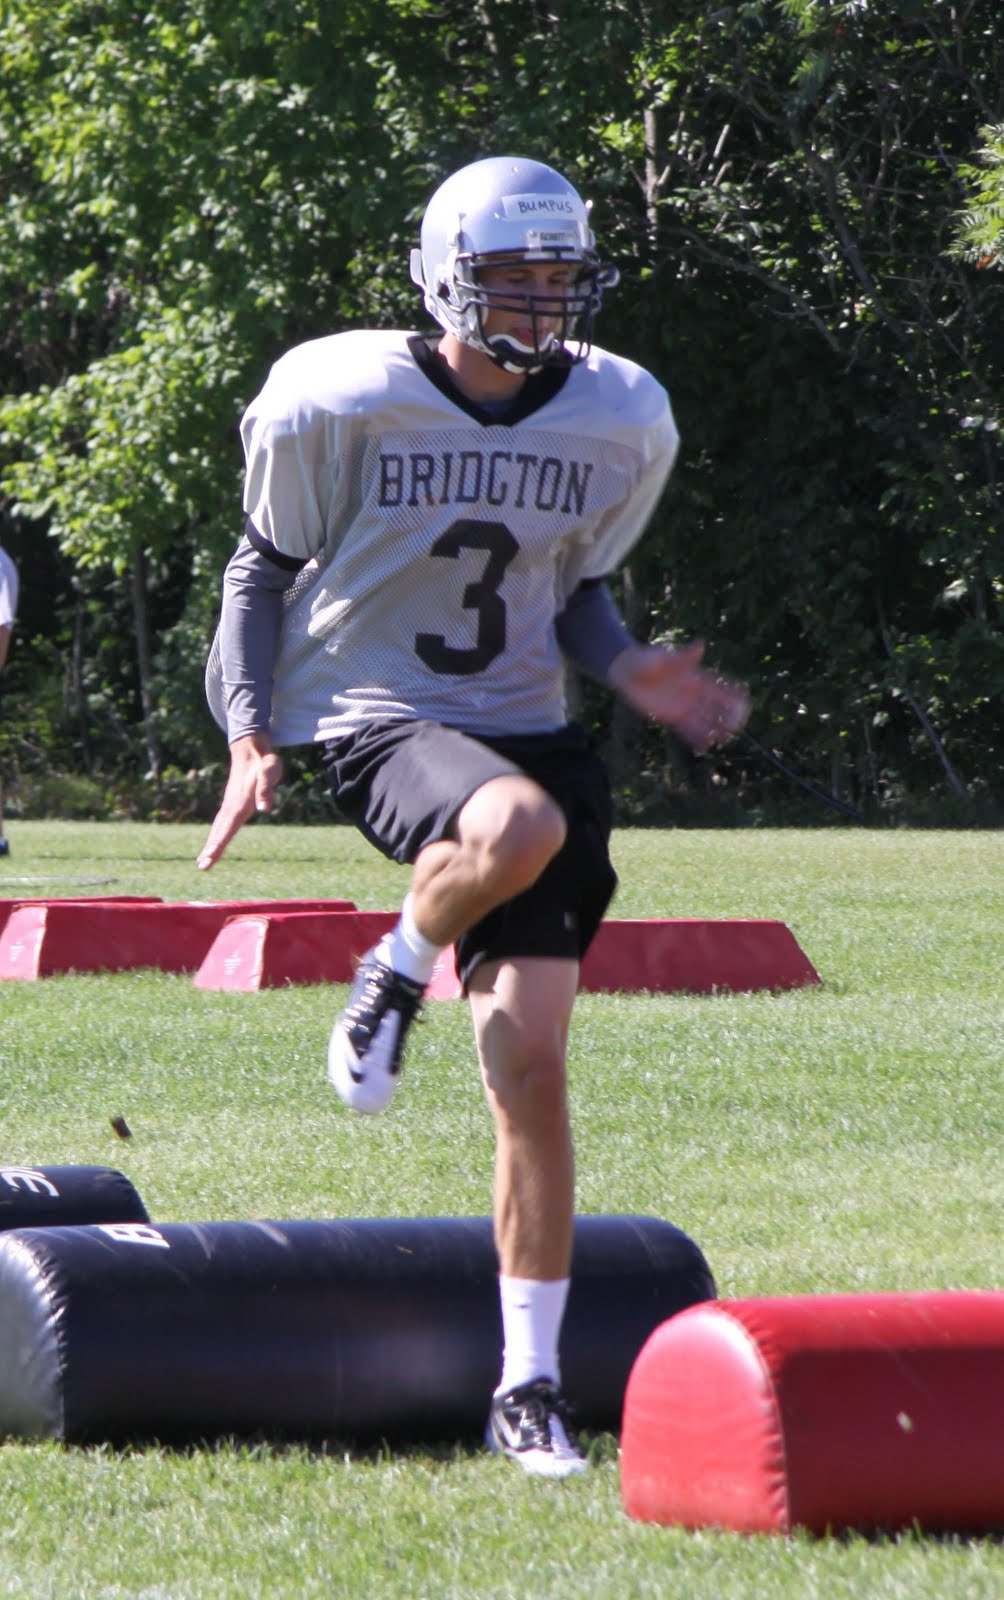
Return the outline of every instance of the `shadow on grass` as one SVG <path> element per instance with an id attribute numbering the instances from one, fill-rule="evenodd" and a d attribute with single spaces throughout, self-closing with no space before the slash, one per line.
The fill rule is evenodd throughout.
<path id="1" fill-rule="evenodd" d="M 308 1439 L 265 1434 L 249 1436 L 228 1435 L 199 1441 L 172 1442 L 167 1440 L 140 1438 L 65 1446 L 111 1457 L 139 1457 L 157 1455 L 195 1460 L 202 1457 L 225 1456 L 252 1461 L 313 1460 L 340 1460 L 348 1464 L 379 1466 L 403 1461 L 422 1462 L 439 1465 L 482 1458 L 488 1454 L 483 1439 L 477 1436 L 446 1439 L 412 1439 L 392 1444 L 388 1439 L 361 1441 L 338 1435 Z M 581 1436 L 580 1443 L 592 1466 L 618 1461 L 619 1444 L 615 1434 L 603 1432 Z"/>

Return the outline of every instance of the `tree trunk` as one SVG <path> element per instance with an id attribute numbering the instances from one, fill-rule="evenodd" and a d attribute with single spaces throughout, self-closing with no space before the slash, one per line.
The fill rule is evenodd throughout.
<path id="1" fill-rule="evenodd" d="M 70 674 L 70 694 L 78 730 L 82 764 L 85 772 L 89 777 L 94 773 L 90 739 L 88 709 L 83 677 L 84 645 L 84 624 L 85 610 L 79 586 L 74 584 L 74 617 Z"/>
<path id="2" fill-rule="evenodd" d="M 138 548 L 134 554 L 130 575 L 130 583 L 136 641 L 136 653 L 143 723 L 148 769 L 155 782 L 159 783 L 162 769 L 162 754 L 154 720 L 154 701 L 152 691 L 152 662 L 149 627 L 147 569 L 145 552 Z"/>

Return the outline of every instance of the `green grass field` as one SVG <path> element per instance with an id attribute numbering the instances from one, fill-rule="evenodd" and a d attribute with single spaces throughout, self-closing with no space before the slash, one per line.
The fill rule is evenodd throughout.
<path id="1" fill-rule="evenodd" d="M 572 1033 L 571 1068 L 581 1211 L 659 1215 L 681 1226 L 702 1246 L 722 1295 L 1003 1286 L 1004 1009 L 1001 980 L 1004 915 L 1004 837 L 998 833 L 876 832 L 826 827 L 816 831 L 622 831 L 614 840 L 622 885 L 612 915 L 765 916 L 786 921 L 825 982 L 785 996 L 582 995 Z M 592 1596 L 838 1600 L 845 1596 L 977 1600 L 1004 1595 L 1004 1549 L 998 1538 L 756 1539 L 639 1525 L 622 1513 L 615 1440 L 599 1439 L 589 1475 L 564 1485 L 533 1482 L 477 1449 L 355 1451 L 232 1445 L 179 1452 L 0 1443 L 0 1595 L 46 1600 L 130 1596 L 191 1600 L 358 1596 L 383 1600 L 592 1600 Z M 344 990 L 322 985 L 246 994 L 197 991 L 186 976 L 128 972 L 0 984 L 0 1162 L 115 1165 L 132 1179 L 155 1221 L 487 1213 L 492 1145 L 462 1003 L 429 1004 L 394 1105 L 382 1119 L 355 1119 L 338 1105 L 323 1077 L 326 1038 Z M 194 870 L 201 827 L 15 822 L 11 857 L 0 864 L 0 895 L 152 893 L 171 899 L 346 895 L 366 909 L 395 907 L 408 880 L 346 829 L 249 827 L 209 877 Z M 135 1135 L 120 1142 L 108 1119 L 121 1112 Z"/>

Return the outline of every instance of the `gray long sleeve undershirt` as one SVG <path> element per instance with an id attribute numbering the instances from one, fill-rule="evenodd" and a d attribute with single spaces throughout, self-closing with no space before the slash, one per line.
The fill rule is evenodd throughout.
<path id="1" fill-rule="evenodd" d="M 296 579 L 302 565 L 276 559 L 244 536 L 226 568 L 219 640 L 229 742 L 253 733 L 267 733 L 270 723 L 274 661 L 280 634 L 283 595 Z M 563 654 L 581 672 L 604 683 L 613 659 L 635 641 L 621 618 L 605 580 L 589 580 L 579 586 L 555 621 L 556 636 Z"/>
<path id="2" fill-rule="evenodd" d="M 225 571 L 219 642 L 227 720 L 228 742 L 252 733 L 267 733 L 270 727 L 273 671 L 282 618 L 282 596 L 298 577 L 298 568 L 280 565 L 243 537 Z"/>
<path id="3" fill-rule="evenodd" d="M 611 663 L 623 650 L 636 642 L 624 623 L 605 580 L 585 580 L 571 595 L 564 609 L 555 620 L 556 637 L 563 654 L 578 670 L 602 683 L 606 683 Z"/>

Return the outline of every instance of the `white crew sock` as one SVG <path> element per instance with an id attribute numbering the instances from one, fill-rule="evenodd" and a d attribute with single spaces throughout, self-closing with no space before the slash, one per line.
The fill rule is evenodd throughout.
<path id="1" fill-rule="evenodd" d="M 414 982 L 425 985 L 430 981 L 441 947 L 428 940 L 417 928 L 413 914 L 413 896 L 410 892 L 404 900 L 399 921 L 378 943 L 374 953 L 377 959 Z"/>
<path id="2" fill-rule="evenodd" d="M 569 1284 L 569 1279 L 543 1281 L 522 1279 L 500 1275 L 499 1285 L 504 1337 L 503 1367 L 496 1393 L 505 1393 L 513 1388 L 541 1377 L 560 1383 L 558 1344 Z"/>

